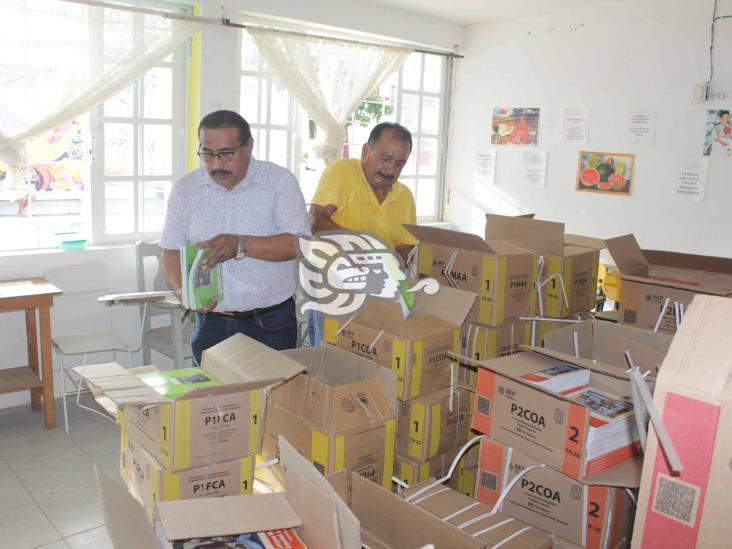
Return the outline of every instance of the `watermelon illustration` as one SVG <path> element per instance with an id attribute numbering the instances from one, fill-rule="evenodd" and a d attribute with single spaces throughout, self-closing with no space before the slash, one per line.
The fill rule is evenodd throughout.
<path id="1" fill-rule="evenodd" d="M 585 167 L 580 173 L 580 181 L 583 185 L 588 186 L 594 186 L 599 182 L 600 178 L 600 174 L 598 170 L 592 167 Z"/>
<path id="2" fill-rule="evenodd" d="M 625 189 L 627 182 L 626 178 L 622 175 L 618 173 L 615 173 L 608 178 L 608 183 L 612 183 L 612 190 L 617 191 L 622 191 Z"/>

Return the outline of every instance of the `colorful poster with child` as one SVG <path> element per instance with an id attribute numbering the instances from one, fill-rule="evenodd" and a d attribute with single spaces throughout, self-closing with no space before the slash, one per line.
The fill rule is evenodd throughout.
<path id="1" fill-rule="evenodd" d="M 504 145 L 508 144 L 517 145 L 536 145 L 537 143 L 539 116 L 540 108 L 518 108 L 496 107 L 493 111 L 491 130 L 491 143 L 495 145 Z"/>

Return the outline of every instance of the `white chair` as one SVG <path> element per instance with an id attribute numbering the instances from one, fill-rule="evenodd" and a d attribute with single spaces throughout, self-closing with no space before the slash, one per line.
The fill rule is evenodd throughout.
<path id="1" fill-rule="evenodd" d="M 192 352 L 190 341 L 193 325 L 190 319 L 192 315 L 181 304 L 177 299 L 171 298 L 163 301 L 149 302 L 146 310 L 141 306 L 143 364 L 151 364 L 151 348 L 171 358 L 176 369 L 184 368 L 186 359 L 192 360 Z M 168 290 L 161 268 L 161 249 L 157 242 L 139 242 L 136 246 L 138 292 Z M 163 317 L 167 317 L 167 322 L 162 326 L 158 326 Z"/>
<path id="2" fill-rule="evenodd" d="M 132 345 L 115 332 L 111 309 L 98 303 L 97 298 L 109 293 L 107 270 L 103 264 L 96 262 L 91 262 L 49 269 L 44 274 L 45 278 L 63 291 L 63 295 L 56 297 L 53 312 L 53 334 L 60 334 L 52 337 L 52 347 L 60 359 L 65 432 L 69 433 L 68 413 L 66 398 L 68 394 L 66 390 L 66 375 L 72 381 L 77 397 L 77 405 L 106 417 L 102 412 L 81 405 L 79 401 L 80 386 L 66 369 L 65 357 L 83 355 L 82 365 L 86 365 L 89 354 L 120 351 L 128 354 L 129 365 L 132 366 L 132 353 L 140 349 L 139 339 L 136 346 Z"/>

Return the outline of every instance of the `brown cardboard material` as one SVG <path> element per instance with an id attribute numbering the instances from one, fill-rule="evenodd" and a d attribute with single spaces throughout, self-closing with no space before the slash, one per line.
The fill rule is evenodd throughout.
<path id="1" fill-rule="evenodd" d="M 499 512 L 491 514 L 492 508 L 476 501 L 465 495 L 440 484 L 434 485 L 434 481 L 431 480 L 402 491 L 402 496 L 408 501 L 441 519 L 485 542 L 489 548 L 504 542 L 503 546 L 519 548 L 538 547 L 552 547 L 551 536 L 544 532 Z"/>
<path id="2" fill-rule="evenodd" d="M 252 494 L 255 456 L 248 456 L 224 462 L 215 462 L 208 466 L 199 467 L 176 472 L 168 472 L 135 440 L 127 436 L 126 430 L 121 430 L 121 448 L 120 473 L 130 492 L 145 507 L 149 518 L 153 519 L 156 502 L 197 498 Z"/>
<path id="3" fill-rule="evenodd" d="M 449 385 L 451 361 L 447 353 L 458 349 L 460 328 L 475 300 L 475 293 L 442 287 L 433 295 L 417 294 L 415 305 L 407 319 L 403 318 L 399 304 L 393 301 L 379 300 L 370 300 L 351 321 L 326 318 L 324 325 L 324 337 L 327 342 L 370 359 L 393 371 L 397 380 L 397 398 L 407 400 L 430 390 Z"/>
<path id="4" fill-rule="evenodd" d="M 92 389 L 98 402 L 116 412 L 118 423 L 170 472 L 206 465 L 212 461 L 224 461 L 258 453 L 261 447 L 261 424 L 269 389 L 301 372 L 304 367 L 287 356 L 241 334 L 235 335 L 203 352 L 202 368 L 212 374 L 223 385 L 203 388 L 191 392 L 176 400 L 167 400 L 135 376 L 135 372 L 144 372 L 156 370 L 153 366 L 127 370 L 115 363 L 88 365 L 74 369 Z"/>
<path id="5" fill-rule="evenodd" d="M 564 224 L 523 218 L 486 214 L 486 239 L 491 238 L 505 240 L 521 248 L 543 257 L 543 268 L 539 275 L 539 281 L 542 285 L 541 303 L 537 310 L 538 315 L 551 317 L 564 318 L 582 311 L 587 311 L 595 308 L 599 252 L 605 246 L 596 239 L 564 234 Z"/>
<path id="6" fill-rule="evenodd" d="M 515 319 L 504 322 L 500 326 L 491 327 L 465 322 L 461 328 L 461 338 L 460 353 L 476 360 L 482 360 L 514 354 L 519 351 L 521 346 L 530 344 L 531 323 Z"/>
<path id="7" fill-rule="evenodd" d="M 398 401 L 396 447 L 398 452 L 422 463 L 467 442 L 472 406 L 473 394 L 469 389 L 457 387 L 453 390 L 446 387 L 420 395 L 409 401 Z"/>
<path id="8" fill-rule="evenodd" d="M 446 474 L 458 452 L 460 448 L 454 448 L 427 461 L 421 462 L 410 457 L 397 453 L 395 457 L 395 462 L 394 475 L 409 485 L 417 484 L 429 478 L 436 478 L 441 477 Z"/>
<path id="9" fill-rule="evenodd" d="M 525 473 L 509 488 L 511 481 L 520 473 L 526 469 L 540 464 L 519 451 L 489 438 L 480 441 L 480 457 L 475 498 L 491 507 L 495 505 L 503 493 L 508 489 L 499 509 L 502 513 L 586 547 L 593 549 L 616 546 L 624 539 L 629 540 L 634 507 L 624 488 L 586 485 L 549 467 L 534 468 Z"/>
<path id="10" fill-rule="evenodd" d="M 420 276 L 431 276 L 447 287 L 454 284 L 459 288 L 479 294 L 477 306 L 470 316 L 470 321 L 486 325 L 498 325 L 508 319 L 534 314 L 535 301 L 532 297 L 538 274 L 538 258 L 513 244 L 499 239 L 485 240 L 475 235 L 431 227 L 411 225 L 404 225 L 420 242 L 419 247 L 418 272 Z"/>
<path id="11" fill-rule="evenodd" d="M 576 334 L 579 357 L 625 370 L 629 367 L 624 355 L 626 351 L 630 353 L 634 363 L 642 372 L 651 371 L 651 375 L 655 377 L 672 340 L 672 336 L 608 322 L 587 320 L 582 322 L 568 325 L 548 333 L 544 336 L 544 349 L 559 351 L 557 358 L 571 360 L 575 355 L 574 339 Z"/>
<path id="12" fill-rule="evenodd" d="M 674 302 L 678 302 L 687 308 L 696 294 L 732 297 L 732 259 L 652 250 L 642 250 L 633 234 L 605 240 L 606 246 L 621 273 L 620 322 L 652 331 L 668 297 L 669 303 L 664 311 L 658 331 L 671 334 L 676 332 L 676 324 Z"/>
<path id="13" fill-rule="evenodd" d="M 395 437 L 396 380 L 393 373 L 369 360 L 332 346 L 295 349 L 282 352 L 287 356 L 305 366 L 307 371 L 272 391 L 267 408 L 263 454 L 265 460 L 279 457 L 277 438 L 281 434 L 300 452 L 309 459 L 322 474 L 328 475 L 342 469 L 362 475 L 379 484 L 390 487 L 393 468 Z"/>
<path id="14" fill-rule="evenodd" d="M 254 532 L 293 527 L 311 547 L 330 547 L 348 549 L 360 549 L 360 526 L 357 519 L 322 476 L 284 440 L 280 442 L 288 487 L 287 491 L 273 494 L 231 496 L 163 502 L 157 504 L 154 528 L 148 522 L 144 510 L 125 489 L 95 467 L 103 505 L 106 526 L 115 547 L 143 549 L 171 549 L 173 540 Z"/>
<path id="15" fill-rule="evenodd" d="M 696 295 L 689 306 L 662 365 L 657 381 L 653 400 L 683 465 L 683 471 L 672 475 L 654 429 L 649 427 L 646 451 L 632 543 L 632 548 L 728 547 L 732 537 L 732 523 L 730 515 L 732 444 L 732 342 L 729 331 L 732 320 L 732 300 L 714 296 Z"/>
<path id="16" fill-rule="evenodd" d="M 627 487 L 637 487 L 639 483 L 639 468 L 630 451 L 618 451 L 605 458 L 599 458 L 593 462 L 587 460 L 585 446 L 589 429 L 590 410 L 583 405 L 525 380 L 522 376 L 568 363 L 590 370 L 590 385 L 619 396 L 630 396 L 629 374 L 616 367 L 581 359 L 563 360 L 550 356 L 554 351 L 536 348 L 531 351 L 493 360 L 477 362 L 479 368 L 472 428 L 521 451 L 532 458 L 585 483 Z"/>

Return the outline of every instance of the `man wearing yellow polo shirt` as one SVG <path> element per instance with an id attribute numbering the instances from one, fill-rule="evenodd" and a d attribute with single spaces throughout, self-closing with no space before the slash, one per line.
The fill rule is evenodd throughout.
<path id="1" fill-rule="evenodd" d="M 407 257 L 417 242 L 402 224 L 416 224 L 416 211 L 414 199 L 411 192 L 398 178 L 409 157 L 412 147 L 411 132 L 399 124 L 384 122 L 375 126 L 371 132 L 367 143 L 362 146 L 361 159 L 341 159 L 329 166 L 322 175 L 310 208 L 310 219 L 312 232 L 343 229 L 373 233 L 398 252 L 406 262 Z M 322 342 L 322 315 L 311 314 L 309 318 L 309 333 L 311 345 L 316 346 Z"/>
<path id="2" fill-rule="evenodd" d="M 374 127 L 367 143 L 363 145 L 361 159 L 344 159 L 337 161 L 325 170 L 319 182 L 310 211 L 312 232 L 343 228 L 356 231 L 371 232 L 395 249 L 405 259 L 416 243 L 415 238 L 402 225 L 416 223 L 415 203 L 411 191 L 397 179 L 411 152 L 412 144 L 411 132 L 399 124 L 384 122 Z"/>

